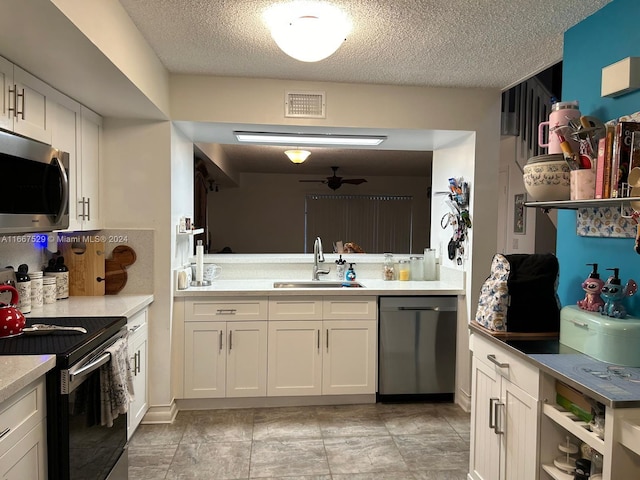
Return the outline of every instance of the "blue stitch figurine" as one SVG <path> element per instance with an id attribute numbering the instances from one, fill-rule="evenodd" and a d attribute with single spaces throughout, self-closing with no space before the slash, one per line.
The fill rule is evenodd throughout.
<path id="1" fill-rule="evenodd" d="M 600 313 L 614 318 L 624 318 L 626 315 L 626 311 L 622 303 L 623 298 L 627 296 L 631 296 L 637 292 L 637 283 L 632 279 L 629 280 L 623 289 L 621 282 L 618 276 L 619 268 L 612 268 L 606 270 L 612 270 L 615 274 L 610 277 L 602 288 L 601 295 L 605 302 L 601 308 Z"/>

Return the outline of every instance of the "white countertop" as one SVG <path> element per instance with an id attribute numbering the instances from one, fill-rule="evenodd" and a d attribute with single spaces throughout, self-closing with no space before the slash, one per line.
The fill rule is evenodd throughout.
<path id="1" fill-rule="evenodd" d="M 0 363 L 1 372 L 0 376 L 0 402 L 4 402 L 8 398 L 55 367 L 55 355 L 31 355 L 27 356 L 0 356 Z"/>
<path id="2" fill-rule="evenodd" d="M 120 295 L 90 296 L 73 296 L 63 300 L 59 300 L 52 304 L 44 305 L 42 308 L 34 309 L 29 313 L 25 315 L 28 318 L 75 317 L 94 316 L 121 316 L 130 317 L 153 302 L 153 295 Z"/>
<path id="3" fill-rule="evenodd" d="M 356 279 L 358 283 L 362 284 L 364 288 L 347 288 L 343 287 L 329 288 L 274 288 L 274 279 L 247 279 L 245 280 L 214 280 L 210 286 L 196 287 L 191 287 L 185 290 L 176 290 L 175 297 L 211 296 L 219 296 L 232 295 L 236 296 L 265 295 L 273 296 L 280 295 L 339 295 L 392 295 L 396 296 L 409 295 L 464 295 L 466 291 L 457 284 L 441 281 L 390 281 L 366 279 Z M 309 281 L 309 279 L 293 278 L 286 281 Z M 329 277 L 326 281 L 335 281 Z M 317 283 L 322 283 L 322 279 Z"/>

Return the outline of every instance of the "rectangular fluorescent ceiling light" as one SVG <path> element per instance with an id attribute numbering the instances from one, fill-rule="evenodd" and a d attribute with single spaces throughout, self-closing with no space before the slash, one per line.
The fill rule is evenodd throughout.
<path id="1" fill-rule="evenodd" d="M 386 140 L 387 136 L 349 135 L 317 134 L 292 134 L 276 133 L 235 131 L 234 134 L 239 142 L 266 144 L 305 145 L 329 145 L 360 146 L 376 146 Z"/>

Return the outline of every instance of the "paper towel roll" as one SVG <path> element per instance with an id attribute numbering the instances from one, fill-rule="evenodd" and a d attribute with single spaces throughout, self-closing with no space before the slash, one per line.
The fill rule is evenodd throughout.
<path id="1" fill-rule="evenodd" d="M 198 244 L 196 247 L 196 284 L 202 284 L 203 280 L 203 274 L 204 270 L 203 266 L 204 256 L 204 247 L 201 240 L 198 240 Z"/>

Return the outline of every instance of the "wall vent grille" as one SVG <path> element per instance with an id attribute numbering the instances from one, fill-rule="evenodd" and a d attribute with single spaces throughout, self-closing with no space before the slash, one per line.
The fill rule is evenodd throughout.
<path id="1" fill-rule="evenodd" d="M 319 92 L 287 91 L 285 97 L 285 117 L 308 118 L 325 118 L 325 92 Z"/>

